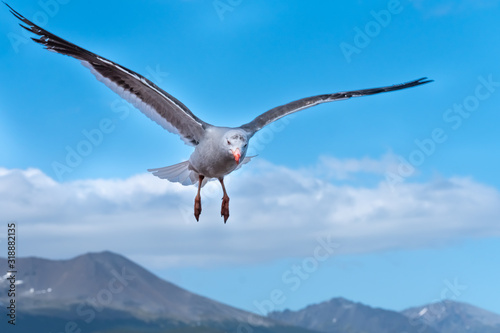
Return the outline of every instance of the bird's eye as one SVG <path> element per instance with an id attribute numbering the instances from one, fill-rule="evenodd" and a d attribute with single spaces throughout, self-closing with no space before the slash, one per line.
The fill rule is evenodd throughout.
<path id="1" fill-rule="evenodd" d="M 227 144 L 230 145 L 232 143 L 228 140 L 227 139 Z"/>
<path id="2" fill-rule="evenodd" d="M 243 147 L 245 147 L 243 148 L 247 147 L 248 143 L 246 143 Z"/>

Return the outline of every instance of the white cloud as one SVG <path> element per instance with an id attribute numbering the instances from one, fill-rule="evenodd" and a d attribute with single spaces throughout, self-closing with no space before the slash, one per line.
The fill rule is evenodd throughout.
<path id="1" fill-rule="evenodd" d="M 398 165 L 401 163 L 397 156 L 392 153 L 387 153 L 379 159 L 375 159 L 367 157 L 360 159 L 348 158 L 350 159 L 340 159 L 330 156 L 321 156 L 318 164 L 315 168 L 316 173 L 337 180 L 353 180 L 361 173 L 378 175 L 382 175 L 388 172 L 398 173 L 397 172 Z"/>
<path id="2" fill-rule="evenodd" d="M 187 266 L 203 266 L 270 261 L 278 258 L 310 256 L 316 246 L 318 237 L 329 237 L 340 245 L 339 253 L 359 253 L 402 248 L 418 248 L 441 245 L 467 238 L 500 236 L 500 194 L 496 189 L 467 178 L 434 179 L 425 183 L 401 183 L 394 190 L 384 182 L 384 168 L 392 168 L 394 158 L 388 155 L 380 159 L 342 160 L 323 158 L 318 165 L 307 170 L 295 170 L 257 160 L 227 179 L 231 216 L 226 226 L 220 216 L 221 191 L 218 182 L 209 183 L 202 191 L 203 212 L 199 224 L 195 221 L 192 212 L 196 189 L 160 180 L 149 174 L 140 174 L 127 179 L 99 179 L 57 183 L 37 169 L 21 170 L 0 169 L 0 209 L 4 221 L 17 220 L 20 255 L 34 255 L 52 258 L 65 258 L 91 251 L 109 250 L 121 253 L 150 267 Z M 355 178 L 358 172 L 367 172 L 380 175 L 380 183 L 371 187 L 336 184 L 316 175 L 334 175 L 338 178 Z"/>

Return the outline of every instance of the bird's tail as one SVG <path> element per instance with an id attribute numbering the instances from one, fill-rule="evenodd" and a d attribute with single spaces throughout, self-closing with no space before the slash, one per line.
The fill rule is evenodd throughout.
<path id="1" fill-rule="evenodd" d="M 186 161 L 173 165 L 165 167 L 152 169 L 148 169 L 148 171 L 154 173 L 152 174 L 162 179 L 166 179 L 172 182 L 176 182 L 180 183 L 185 186 L 197 184 L 199 180 L 199 174 L 191 169 L 189 167 L 189 161 Z M 203 186 L 211 179 L 205 178 L 203 181 L 202 186 Z"/>
<path id="2" fill-rule="evenodd" d="M 146 170 L 152 172 L 154 176 L 156 176 L 162 179 L 166 179 L 172 182 L 176 182 L 180 183 L 185 186 L 198 184 L 199 180 L 199 174 L 195 171 L 191 169 L 189 161 L 185 161 L 180 163 L 166 167 L 151 169 Z M 239 169 L 243 165 L 249 162 L 254 156 L 245 157 L 243 161 L 238 166 L 235 170 Z M 202 188 L 209 181 L 213 180 L 214 178 L 205 177 L 202 183 Z"/>

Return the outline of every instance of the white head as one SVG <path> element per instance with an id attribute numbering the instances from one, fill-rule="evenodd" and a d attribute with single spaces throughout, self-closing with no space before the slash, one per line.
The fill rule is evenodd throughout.
<path id="1" fill-rule="evenodd" d="M 248 145 L 248 135 L 245 131 L 236 129 L 228 130 L 223 137 L 223 141 L 222 144 L 226 147 L 228 154 L 231 154 L 234 158 L 237 164 L 240 164 L 240 159 L 245 157 Z"/>

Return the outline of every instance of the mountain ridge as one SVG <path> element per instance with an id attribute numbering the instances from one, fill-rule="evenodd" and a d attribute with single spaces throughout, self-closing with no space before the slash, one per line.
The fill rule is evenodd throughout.
<path id="1" fill-rule="evenodd" d="M 439 333 L 429 326 L 424 324 L 419 327 L 414 327 L 407 317 L 395 311 L 372 307 L 361 303 L 350 301 L 342 297 L 338 297 L 316 304 L 311 304 L 300 310 L 296 311 L 284 310 L 286 311 L 275 311 L 268 314 L 268 317 L 281 322 L 322 332 L 335 333 L 351 332 L 356 333 L 394 333 L 398 332 L 415 333 Z"/>
<path id="2" fill-rule="evenodd" d="M 72 322 L 82 327 L 100 328 L 99 326 L 110 327 L 124 320 L 129 320 L 129 326 L 140 327 L 147 327 L 152 330 L 165 328 L 206 326 L 221 329 L 243 327 L 251 325 L 259 331 L 272 333 L 281 329 L 279 324 L 268 318 L 241 310 L 193 293 L 158 277 L 127 258 L 109 251 L 90 253 L 63 260 L 49 260 L 36 257 L 16 258 L 17 275 L 16 295 L 17 309 L 20 318 L 24 316 L 38 322 L 44 322 L 58 320 L 62 323 Z M 5 290 L 8 286 L 7 275 L 0 276 L 0 304 L 4 305 L 8 301 Z M 6 268 L 6 259 L 1 258 L 0 265 Z M 296 328 L 297 332 L 309 332 L 308 330 Z"/>
<path id="3" fill-rule="evenodd" d="M 160 278 L 124 256 L 109 251 L 86 253 L 69 259 L 53 260 L 36 257 L 16 258 L 17 274 L 16 297 L 20 326 L 16 327 L 18 333 L 32 332 L 42 327 L 57 333 L 69 331 L 73 332 L 118 333 L 211 332 L 294 333 L 456 333 L 500 333 L 500 315 L 488 311 L 469 304 L 456 302 L 450 300 L 411 308 L 399 312 L 374 307 L 340 297 L 335 298 L 294 311 L 288 310 L 270 312 L 267 317 L 248 312 L 190 292 L 183 288 Z M 0 306 L 5 313 L 7 298 L 8 276 L 0 274 Z M 7 260 L 0 257 L 0 267 L 7 267 Z"/>
<path id="4" fill-rule="evenodd" d="M 447 300 L 431 303 L 425 305 L 406 309 L 401 312 L 416 324 L 423 323 L 432 327 L 442 333 L 487 333 L 500 332 L 500 315 L 494 313 L 484 309 L 466 303 Z"/>

